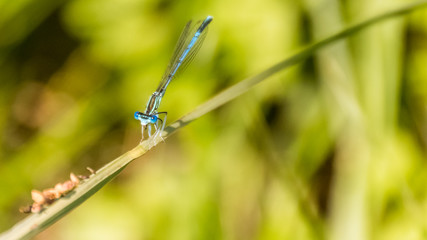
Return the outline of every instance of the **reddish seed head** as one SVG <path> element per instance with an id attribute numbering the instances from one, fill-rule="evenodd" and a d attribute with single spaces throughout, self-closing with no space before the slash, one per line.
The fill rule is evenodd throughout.
<path id="1" fill-rule="evenodd" d="M 42 209 L 42 205 L 34 203 L 34 204 L 31 205 L 31 212 L 34 213 L 39 213 Z"/>
<path id="2" fill-rule="evenodd" d="M 75 185 L 73 181 L 69 180 L 63 183 L 59 183 L 55 185 L 55 189 L 59 194 L 64 195 L 73 189 L 74 189 Z"/>
<path id="3" fill-rule="evenodd" d="M 23 213 L 29 213 L 31 212 L 36 213 L 40 212 L 45 204 L 50 204 L 54 201 L 72 190 L 81 183 L 79 179 L 86 179 L 90 177 L 86 176 L 79 176 L 77 177 L 74 173 L 70 173 L 70 180 L 63 183 L 56 184 L 54 188 L 45 189 L 41 192 L 37 190 L 32 190 L 31 193 L 34 204 L 20 208 L 19 211 Z M 95 172 L 92 168 L 88 167 L 86 168 L 91 172 L 91 176 L 95 174 Z"/>
<path id="4" fill-rule="evenodd" d="M 66 192 L 66 189 L 64 188 L 62 183 L 57 183 L 54 188 L 56 191 L 62 195 L 63 194 Z"/>
<path id="5" fill-rule="evenodd" d="M 45 203 L 46 201 L 46 200 L 44 196 L 40 191 L 36 190 L 32 190 L 31 193 L 32 199 L 36 204 L 40 204 L 41 205 Z"/>
<path id="6" fill-rule="evenodd" d="M 50 204 L 53 200 L 54 200 L 58 199 L 61 195 L 62 194 L 57 191 L 57 190 L 53 188 L 51 188 L 43 190 L 43 195 Z"/>
<path id="7" fill-rule="evenodd" d="M 74 182 L 70 180 L 67 181 L 62 184 L 64 189 L 65 189 L 65 193 L 66 193 L 74 189 L 76 185 L 75 183 L 74 185 Z"/>

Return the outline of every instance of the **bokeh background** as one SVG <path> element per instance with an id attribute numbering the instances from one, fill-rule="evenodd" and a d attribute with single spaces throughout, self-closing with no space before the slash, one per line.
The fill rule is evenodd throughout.
<path id="1" fill-rule="evenodd" d="M 427 168 L 426 164 L 427 128 L 427 10 L 422 10 L 374 26 L 326 48 L 299 65 L 275 75 L 241 96 L 183 128 L 147 154 L 129 165 L 120 175 L 80 206 L 39 235 L 35 239 L 427 239 Z M 140 137 L 140 123 L 132 118 L 135 110 L 144 110 L 146 102 L 159 83 L 181 30 L 189 19 L 202 19 L 208 15 L 214 16 L 208 35 L 199 53 L 183 75 L 170 85 L 160 109 L 168 112 L 168 122 L 177 119 L 228 86 L 268 68 L 311 43 L 324 38 L 350 25 L 407 3 L 402 0 L 238 0 L 234 1 L 76 0 L 1 0 L 0 8 L 0 231 L 5 231 L 26 216 L 18 212 L 19 207 L 31 203 L 30 189 L 44 189 L 68 178 L 69 173 L 87 174 L 86 166 L 97 169 L 138 144 Z"/>

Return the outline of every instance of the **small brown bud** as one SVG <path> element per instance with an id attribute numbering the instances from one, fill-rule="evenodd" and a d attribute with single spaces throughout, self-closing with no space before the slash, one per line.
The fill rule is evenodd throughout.
<path id="1" fill-rule="evenodd" d="M 27 205 L 29 206 L 20 207 L 19 211 L 22 213 L 31 213 L 32 205 Z"/>
<path id="2" fill-rule="evenodd" d="M 56 191 L 62 195 L 63 194 L 66 192 L 66 189 L 64 188 L 62 183 L 57 183 L 54 188 Z"/>
<path id="3" fill-rule="evenodd" d="M 96 171 L 95 173 L 95 170 L 91 169 L 93 168 L 87 167 L 85 168 L 92 174 L 90 175 L 95 175 Z"/>
<path id="4" fill-rule="evenodd" d="M 62 184 L 64 189 L 65 189 L 65 193 L 66 193 L 74 189 L 76 185 L 75 185 L 73 181 L 69 180 L 67 181 Z"/>
<path id="5" fill-rule="evenodd" d="M 42 205 L 35 203 L 31 205 L 31 212 L 34 213 L 39 213 L 42 209 Z"/>
<path id="6" fill-rule="evenodd" d="M 41 205 L 45 203 L 46 201 L 46 200 L 44 196 L 40 191 L 36 190 L 32 190 L 31 193 L 32 199 L 36 204 L 40 204 Z"/>
<path id="7" fill-rule="evenodd" d="M 70 173 L 70 178 L 72 182 L 73 182 L 76 187 L 80 182 L 78 178 L 74 173 Z"/>
<path id="8" fill-rule="evenodd" d="M 48 203 L 50 203 L 59 198 L 60 196 L 61 198 L 61 193 L 59 193 L 56 189 L 52 188 L 47 189 L 43 190 L 43 195 L 46 199 Z"/>

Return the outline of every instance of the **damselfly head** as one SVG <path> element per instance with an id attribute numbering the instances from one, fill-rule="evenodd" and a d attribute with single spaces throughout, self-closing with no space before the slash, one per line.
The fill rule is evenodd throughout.
<path id="1" fill-rule="evenodd" d="M 155 124 L 158 118 L 156 115 L 150 115 L 137 111 L 136 113 L 135 111 L 134 117 L 135 119 L 140 121 L 141 123 L 141 125 L 145 126 L 149 124 Z"/>

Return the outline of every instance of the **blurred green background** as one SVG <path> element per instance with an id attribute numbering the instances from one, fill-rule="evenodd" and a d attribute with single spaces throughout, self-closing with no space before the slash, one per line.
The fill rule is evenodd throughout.
<path id="1" fill-rule="evenodd" d="M 42 239 L 427 239 L 427 168 L 426 164 L 427 134 L 427 10 L 422 10 L 374 26 L 322 50 L 301 64 L 274 76 L 238 98 L 181 129 L 164 143 L 131 164 L 118 177 L 65 217 L 35 238 Z M 18 212 L 19 207 L 31 203 L 30 189 L 45 189 L 67 179 L 70 172 L 87 175 L 86 166 L 97 169 L 138 144 L 140 137 L 140 123 L 132 118 L 135 111 L 144 110 L 146 102 L 159 83 L 180 33 L 188 20 L 214 16 L 208 35 L 198 55 L 182 76 L 171 83 L 159 110 L 168 112 L 168 122 L 174 121 L 226 87 L 255 74 L 286 58 L 308 44 L 327 37 L 349 25 L 379 14 L 408 2 L 395 0 L 300 0 L 173 1 L 135 0 L 21 0 L 11 1 L 1 0 L 0 9 L 0 232 L 4 231 L 26 216 Z"/>

